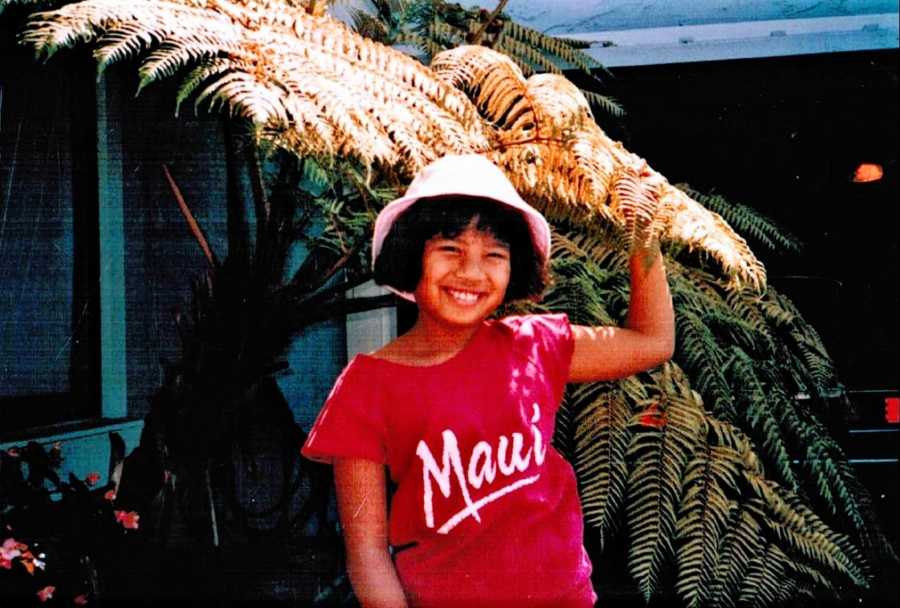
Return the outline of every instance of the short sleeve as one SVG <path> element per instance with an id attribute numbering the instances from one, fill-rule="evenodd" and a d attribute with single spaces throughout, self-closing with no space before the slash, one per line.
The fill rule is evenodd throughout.
<path id="1" fill-rule="evenodd" d="M 567 314 L 562 313 L 531 315 L 505 318 L 503 323 L 512 329 L 519 348 L 525 349 L 529 357 L 543 369 L 557 399 L 561 399 L 569 376 L 569 371 L 574 350 L 574 336 Z"/>
<path id="2" fill-rule="evenodd" d="M 379 392 L 373 389 L 372 382 L 359 358 L 355 358 L 338 377 L 301 450 L 302 455 L 312 460 L 332 464 L 335 458 L 359 458 L 386 464 L 384 408 L 378 397 Z"/>

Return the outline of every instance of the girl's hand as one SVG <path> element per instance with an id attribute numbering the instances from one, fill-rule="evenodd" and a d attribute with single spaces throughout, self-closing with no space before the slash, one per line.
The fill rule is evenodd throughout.
<path id="1" fill-rule="evenodd" d="M 625 377 L 654 367 L 670 359 L 674 350 L 674 315 L 658 241 L 654 239 L 647 246 L 635 248 L 630 259 L 631 283 L 631 292 L 628 316 L 624 327 L 595 327 L 573 326 L 575 346 L 569 373 L 569 382 L 583 382 L 615 379 Z"/>
<path id="2" fill-rule="evenodd" d="M 361 459 L 335 459 L 333 468 L 337 495 L 337 503 L 347 555 L 348 574 L 356 596 L 363 608 L 407 608 L 406 598 L 389 553 L 386 484 L 385 470 L 383 464 Z"/>

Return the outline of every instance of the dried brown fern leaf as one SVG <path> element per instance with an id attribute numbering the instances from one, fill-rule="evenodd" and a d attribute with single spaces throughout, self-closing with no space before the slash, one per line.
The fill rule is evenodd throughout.
<path id="1" fill-rule="evenodd" d="M 662 193 L 664 182 L 649 172 L 646 167 L 635 167 L 621 164 L 612 179 L 610 202 L 610 209 L 624 222 L 626 237 L 633 248 L 649 248 L 670 219 L 671 208 L 662 203 Z"/>
<path id="2" fill-rule="evenodd" d="M 666 184 L 664 194 L 668 206 L 672 207 L 671 212 L 672 221 L 668 227 L 664 237 L 701 251 L 716 260 L 729 274 L 734 280 L 730 282 L 734 288 L 748 286 L 758 293 L 762 292 L 766 285 L 766 275 L 765 268 L 752 252 L 743 237 L 733 230 L 721 216 L 707 209 L 670 184 Z"/>
<path id="3" fill-rule="evenodd" d="M 480 46 L 464 45 L 442 52 L 433 58 L 430 66 L 439 80 L 465 93 L 484 118 L 498 130 L 506 133 L 529 134 L 537 130 L 541 119 L 530 95 L 521 71 L 512 59 L 501 53 Z"/>
<path id="4" fill-rule="evenodd" d="M 89 0 L 33 17 L 24 39 L 43 52 L 99 37 L 97 52 L 102 65 L 155 48 L 143 73 L 143 82 L 169 75 L 198 61 L 208 60 L 217 67 L 204 72 L 211 82 L 200 81 L 195 73 L 188 79 L 193 89 L 203 85 L 206 98 L 254 120 L 261 132 L 286 142 L 311 139 L 301 150 L 324 146 L 316 152 L 357 157 L 365 164 L 397 165 L 410 174 L 432 159 L 449 152 L 465 152 L 485 148 L 487 141 L 481 118 L 463 94 L 435 79 L 431 71 L 399 52 L 363 38 L 329 17 L 315 17 L 300 9 L 288 10 L 283 3 L 237 2 L 150 2 L 146 0 L 127 3 Z M 185 50 L 197 43 L 196 52 Z"/>
<path id="5" fill-rule="evenodd" d="M 550 217 L 583 223 L 593 221 L 612 221 L 625 229 L 626 238 L 632 243 L 662 236 L 700 250 L 717 260 L 735 284 L 749 284 L 758 291 L 765 285 L 765 271 L 744 240 L 718 216 L 690 199 L 648 166 L 646 162 L 606 136 L 593 120 L 588 101 L 571 82 L 556 74 L 536 74 L 525 81 L 520 71 L 511 60 L 494 51 L 480 47 L 461 47 L 435 57 L 435 70 L 450 82 L 468 92 L 476 106 L 497 128 L 495 150 L 490 156 L 507 174 L 522 194 Z M 616 196 L 611 196 L 616 181 L 620 181 Z"/>

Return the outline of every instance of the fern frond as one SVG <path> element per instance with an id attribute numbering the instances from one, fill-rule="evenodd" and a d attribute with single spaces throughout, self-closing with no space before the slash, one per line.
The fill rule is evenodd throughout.
<path id="1" fill-rule="evenodd" d="M 665 237 L 687 245 L 692 249 L 700 250 L 718 262 L 726 270 L 731 269 L 734 285 L 747 284 L 759 294 L 764 290 L 766 283 L 765 269 L 761 263 L 752 253 L 744 238 L 737 234 L 719 214 L 708 210 L 673 186 L 667 184 L 665 191 L 667 204 L 672 206 L 672 220 Z"/>
<path id="2" fill-rule="evenodd" d="M 593 108 L 597 108 L 607 115 L 613 118 L 623 118 L 626 114 L 625 108 L 616 100 L 610 96 L 601 94 L 594 91 L 589 91 L 583 90 L 582 92 L 585 96 L 587 100 Z"/>
<path id="3" fill-rule="evenodd" d="M 746 575 L 742 583 L 738 600 L 738 604 L 758 607 L 774 605 L 780 594 L 784 580 L 786 556 L 773 544 L 769 544 L 762 553 L 755 556 L 749 563 Z"/>
<path id="4" fill-rule="evenodd" d="M 556 74 L 562 74 L 561 70 L 537 48 L 510 37 L 500 37 L 497 42 L 492 48 L 507 55 L 519 66 L 525 76 L 529 76 L 536 72 L 548 72 Z"/>
<path id="5" fill-rule="evenodd" d="M 633 463 L 628 480 L 629 491 L 626 506 L 626 515 L 629 533 L 628 567 L 645 601 L 649 601 L 657 586 L 660 567 L 674 555 L 673 540 L 675 536 L 680 484 L 688 459 L 698 445 L 703 427 L 703 406 L 684 384 L 674 364 L 666 364 L 655 378 L 658 386 L 663 392 L 649 402 L 638 404 L 643 410 L 633 417 L 631 423 L 633 437 L 626 456 Z"/>
<path id="6" fill-rule="evenodd" d="M 868 576 L 864 568 L 862 557 L 845 536 L 833 531 L 792 493 L 780 487 L 775 483 L 745 472 L 744 476 L 753 490 L 766 504 L 766 515 L 762 522 L 786 547 L 814 563 L 823 564 L 833 571 L 844 575 L 859 587 L 868 587 Z"/>
<path id="7" fill-rule="evenodd" d="M 763 545 L 760 525 L 755 514 L 762 510 L 764 504 L 758 499 L 751 499 L 742 503 L 730 501 L 729 517 L 716 550 L 718 561 L 716 565 L 716 574 L 710 586 L 709 597 L 712 605 L 724 608 L 730 608 L 735 606 L 741 582 L 745 577 L 745 572 L 753 557 L 762 553 Z"/>
<path id="8" fill-rule="evenodd" d="M 153 51 L 148 55 L 139 68 L 138 73 L 140 79 L 138 93 L 151 83 L 173 76 L 183 69 L 192 66 L 200 65 L 225 53 L 230 56 L 242 56 L 240 47 L 234 47 L 229 45 L 228 41 L 216 40 L 201 41 L 195 38 L 188 43 L 181 40 L 165 40 Z"/>
<path id="9" fill-rule="evenodd" d="M 415 47 L 424 53 L 426 61 L 430 63 L 433 56 L 445 50 L 444 46 L 437 43 L 430 37 L 422 36 L 412 32 L 400 32 L 395 39 L 395 44 L 407 44 Z"/>
<path id="10" fill-rule="evenodd" d="M 702 193 L 685 184 L 675 184 L 679 189 L 708 209 L 719 214 L 737 232 L 772 251 L 785 251 L 795 253 L 799 253 L 803 245 L 799 239 L 753 208 L 743 204 L 733 202 L 716 193 Z"/>
<path id="11" fill-rule="evenodd" d="M 518 134 L 536 130 L 539 119 L 535 114 L 535 105 L 529 93 L 521 71 L 515 63 L 505 55 L 479 46 L 461 46 L 435 55 L 430 66 L 440 80 L 455 88 L 467 93 L 484 118 L 501 131 Z"/>
<path id="12" fill-rule="evenodd" d="M 683 497 L 676 532 L 679 543 L 676 557 L 679 574 L 675 590 L 689 608 L 705 605 L 710 594 L 718 562 L 718 551 L 719 540 L 728 520 L 731 504 L 725 493 L 726 488 L 736 488 L 741 462 L 740 455 L 733 449 L 706 444 L 696 451 L 686 470 L 683 482 Z"/>
<path id="13" fill-rule="evenodd" d="M 208 70 L 203 97 L 235 114 L 249 117 L 281 143 L 309 139 L 302 151 L 324 144 L 317 152 L 356 156 L 366 164 L 400 165 L 408 173 L 441 154 L 487 148 L 487 139 L 480 117 L 465 96 L 435 79 L 433 73 L 403 54 L 360 37 L 335 20 L 324 17 L 314 17 L 301 10 L 267 11 L 254 2 L 158 2 L 139 0 L 127 4 L 101 0 L 88 0 L 33 18 L 26 33 L 25 41 L 48 53 L 60 47 L 103 36 L 96 42 L 101 65 L 143 53 L 152 46 L 160 45 L 145 64 L 142 85 L 194 63 L 230 61 L 232 70 Z M 193 91 L 200 85 L 195 71 L 185 84 Z"/>
<path id="14" fill-rule="evenodd" d="M 581 71 L 590 74 L 591 69 L 601 67 L 599 63 L 591 57 L 577 48 L 569 40 L 552 37 L 513 21 L 506 20 L 501 31 L 501 39 L 506 38 L 514 40 L 536 50 L 544 51 L 570 64 Z M 562 71 L 557 68 L 554 72 Z"/>
<path id="15" fill-rule="evenodd" d="M 786 297 L 770 285 L 760 302 L 760 309 L 767 319 L 778 331 L 781 338 L 788 346 L 792 356 L 797 359 L 796 369 L 801 372 L 804 381 L 815 390 L 817 394 L 823 396 L 838 384 L 836 371 L 833 363 L 821 338 L 814 328 L 805 321 L 796 306 Z"/>
<path id="16" fill-rule="evenodd" d="M 626 492 L 628 469 L 625 457 L 630 439 L 630 430 L 628 424 L 631 418 L 631 408 L 623 393 L 611 386 L 595 383 L 579 385 L 569 395 L 568 402 L 575 413 L 573 422 L 575 427 L 572 463 L 579 480 L 582 505 L 586 522 L 600 531 L 602 541 L 617 528 L 617 516 Z"/>
<path id="17" fill-rule="evenodd" d="M 868 587 L 871 580 L 871 575 L 866 561 L 859 550 L 851 541 L 847 535 L 837 532 L 830 527 L 802 500 L 797 495 L 790 493 L 784 497 L 786 502 L 803 517 L 806 523 L 807 529 L 816 540 L 824 539 L 831 545 L 830 550 L 836 561 L 846 568 L 846 572 L 839 570 L 846 575 L 858 586 L 864 588 Z"/>
<path id="18" fill-rule="evenodd" d="M 776 417 L 769 402 L 766 387 L 757 374 L 754 361 L 740 348 L 732 347 L 731 351 L 732 355 L 728 373 L 732 386 L 739 387 L 737 394 L 737 407 L 743 410 L 746 422 L 763 449 L 766 460 L 778 472 L 780 480 L 790 487 L 796 489 L 799 484 L 791 468 L 791 459 Z"/>

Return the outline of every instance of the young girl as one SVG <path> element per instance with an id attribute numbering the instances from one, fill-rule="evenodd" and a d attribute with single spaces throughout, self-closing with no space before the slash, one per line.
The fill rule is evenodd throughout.
<path id="1" fill-rule="evenodd" d="M 539 297 L 546 283 L 551 233 L 544 217 L 521 199 L 503 173 L 483 156 L 444 156 L 421 171 L 403 197 L 386 206 L 376 221 L 373 254 L 376 281 L 417 304 L 418 316 L 413 328 L 374 354 L 357 355 L 340 375 L 302 451 L 306 457 L 332 463 L 351 583 L 363 607 L 532 606 L 587 608 L 595 603 L 590 563 L 583 547 L 583 526 L 575 476 L 569 465 L 551 445 L 555 418 L 566 383 L 613 379 L 630 375 L 662 363 L 672 355 L 674 328 L 671 301 L 658 248 L 637 253 L 631 259 L 631 301 L 625 328 L 571 326 L 565 314 L 531 315 L 494 320 L 489 317 L 506 300 Z M 387 474 L 395 489 L 388 505 Z"/>

